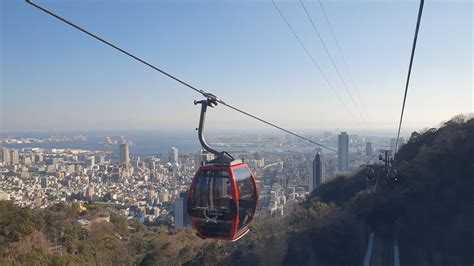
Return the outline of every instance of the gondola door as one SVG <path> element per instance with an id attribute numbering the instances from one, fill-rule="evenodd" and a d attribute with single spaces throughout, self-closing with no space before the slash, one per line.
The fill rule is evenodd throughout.
<path id="1" fill-rule="evenodd" d="M 246 164 L 241 164 L 232 167 L 232 176 L 235 183 L 236 189 L 238 208 L 238 214 L 236 218 L 238 226 L 235 235 L 233 236 L 233 240 L 239 238 L 248 232 L 248 228 L 254 217 L 258 202 L 258 193 L 254 176 L 247 166 Z"/>

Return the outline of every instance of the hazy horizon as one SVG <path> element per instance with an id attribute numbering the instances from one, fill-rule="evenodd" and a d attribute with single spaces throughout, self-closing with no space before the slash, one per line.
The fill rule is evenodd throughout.
<path id="1" fill-rule="evenodd" d="M 193 128 L 173 129 L 90 129 L 64 129 L 58 130 L 54 129 L 36 130 L 26 130 L 0 131 L 0 137 L 4 137 L 10 134 L 23 134 L 42 135 L 42 134 L 50 136 L 55 135 L 63 135 L 67 136 L 81 134 L 96 134 L 115 135 L 137 133 L 177 134 L 195 136 L 197 142 L 197 132 L 194 127 Z M 289 128 L 291 131 L 302 134 L 307 135 L 323 134 L 325 132 L 330 132 L 334 135 L 338 134 L 341 132 L 347 132 L 351 135 L 358 135 L 378 137 L 396 137 L 394 129 L 363 129 L 365 130 L 346 128 L 326 128 L 322 129 L 298 128 Z M 205 135 L 212 136 L 223 134 L 235 134 L 248 135 L 259 134 L 272 136 L 273 135 L 289 135 L 286 133 L 270 127 L 255 129 L 250 128 L 232 129 L 205 129 Z M 431 128 L 438 128 L 441 124 L 442 121 L 437 125 L 421 128 L 404 128 L 401 132 L 401 137 L 409 137 L 411 133 L 416 131 L 419 132 Z"/>

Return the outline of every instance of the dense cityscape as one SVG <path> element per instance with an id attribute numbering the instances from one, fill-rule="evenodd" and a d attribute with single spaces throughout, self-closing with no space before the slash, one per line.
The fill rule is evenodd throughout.
<path id="1" fill-rule="evenodd" d="M 167 154 L 158 154 L 145 158 L 134 155 L 134 145 L 122 137 L 117 141 L 107 137 L 103 145 L 113 146 L 117 153 L 106 150 L 99 150 L 42 148 L 34 147 L 35 143 L 47 142 L 52 143 L 87 139 L 87 136 L 81 135 L 76 137 L 20 138 L 9 136 L 0 140 L 3 144 L 0 172 L 0 200 L 9 200 L 22 207 L 43 208 L 62 202 L 92 202 L 117 209 L 130 219 L 136 219 L 149 226 L 185 227 L 190 225 L 189 218 L 186 212 L 186 193 L 194 174 L 201 165 L 211 160 L 214 156 L 204 151 L 182 152 L 171 146 Z M 337 147 L 338 153 L 308 146 L 290 136 L 263 136 L 253 143 L 245 137 L 215 137 L 211 141 L 216 147 L 223 148 L 236 149 L 235 156 L 244 160 L 255 174 L 260 195 L 257 214 L 266 213 L 273 215 L 284 215 L 284 206 L 302 202 L 315 187 L 332 179 L 337 175 L 355 173 L 364 165 L 378 161 L 379 151 L 385 149 L 395 149 L 395 140 L 381 137 L 365 137 L 342 132 L 336 136 L 331 132 L 325 132 L 321 135 L 312 138 L 325 145 Z M 28 148 L 10 148 L 8 144 L 28 143 Z M 89 221 L 77 221 L 85 224 Z"/>

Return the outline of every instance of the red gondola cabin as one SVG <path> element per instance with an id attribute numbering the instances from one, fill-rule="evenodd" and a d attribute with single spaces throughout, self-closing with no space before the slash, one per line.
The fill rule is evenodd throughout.
<path id="1" fill-rule="evenodd" d="M 240 238 L 249 231 L 248 227 L 255 214 L 258 200 L 258 193 L 254 177 L 247 165 L 240 161 L 233 161 L 226 164 L 218 163 L 211 163 L 201 167 L 194 177 L 188 193 L 187 209 L 192 219 L 192 225 L 200 237 L 234 241 Z"/>
<path id="2" fill-rule="evenodd" d="M 204 124 L 207 107 L 212 107 L 217 105 L 217 98 L 211 94 L 207 94 L 207 100 L 195 101 L 194 104 L 201 104 L 201 112 L 198 131 L 199 140 L 203 149 L 214 155 L 215 159 L 200 167 L 193 179 L 190 187 L 188 191 L 187 206 L 187 211 L 192 218 L 192 224 L 198 235 L 202 238 L 208 238 L 234 241 L 246 234 L 249 230 L 248 228 L 255 215 L 258 199 L 258 194 L 255 179 L 252 173 L 245 163 L 239 160 L 235 160 L 230 154 L 224 151 L 219 152 L 211 148 L 206 142 L 203 135 Z"/>

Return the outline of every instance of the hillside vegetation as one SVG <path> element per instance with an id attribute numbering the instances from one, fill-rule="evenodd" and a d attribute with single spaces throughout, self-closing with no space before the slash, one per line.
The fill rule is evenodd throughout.
<path id="1" fill-rule="evenodd" d="M 149 229 L 135 220 L 129 220 L 113 211 L 94 204 L 86 204 L 87 211 L 81 211 L 78 204 L 60 204 L 52 206 L 45 210 L 34 210 L 19 208 L 8 202 L 0 201 L 0 265 L 128 265 L 181 264 L 193 258 L 197 253 L 203 241 L 196 237 L 191 229 L 176 231 L 171 231 L 163 227 Z M 85 228 L 77 224 L 77 219 L 86 219 L 93 222 L 96 217 L 110 216 L 110 222 L 94 222 Z"/>

